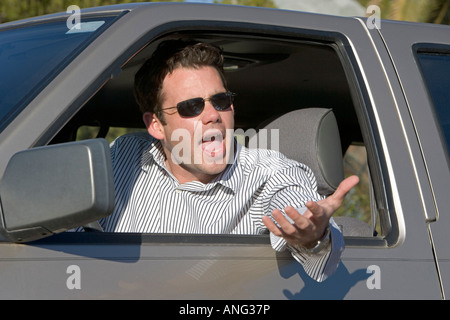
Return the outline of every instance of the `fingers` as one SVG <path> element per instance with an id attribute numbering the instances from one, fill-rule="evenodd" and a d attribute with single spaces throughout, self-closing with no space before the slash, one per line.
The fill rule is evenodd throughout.
<path id="1" fill-rule="evenodd" d="M 286 214 L 291 220 L 291 221 L 279 210 L 275 209 L 272 213 L 272 216 L 276 223 L 268 216 L 263 216 L 263 221 L 266 226 L 270 232 L 277 236 L 282 237 L 289 241 L 300 238 L 304 238 L 305 242 L 311 242 L 310 235 L 314 234 L 316 227 L 312 221 L 301 214 L 295 209 L 291 207 L 287 207 L 285 210 Z"/>
<path id="2" fill-rule="evenodd" d="M 328 220 L 341 205 L 345 197 L 350 190 L 359 182 L 359 178 L 355 175 L 347 178 L 342 181 L 334 193 L 328 197 L 315 203 L 311 201 L 306 204 L 306 205 L 312 214 L 315 218 L 321 219 L 321 218 L 324 213 Z"/>
<path id="3" fill-rule="evenodd" d="M 308 209 L 308 211 L 307 211 L 310 215 L 309 219 L 320 219 L 326 216 L 326 212 L 323 206 L 317 202 L 312 201 L 308 201 L 306 204 L 306 206 Z M 323 199 L 321 203 L 322 203 L 326 201 L 326 199 L 324 200 Z"/>
<path id="4" fill-rule="evenodd" d="M 302 214 L 292 207 L 288 207 L 284 209 L 286 216 L 278 209 L 273 210 L 272 216 L 276 223 L 268 216 L 263 216 L 263 222 L 271 233 L 277 236 L 285 238 L 288 242 L 302 245 L 306 247 L 312 243 L 316 242 L 322 236 L 325 229 L 329 225 L 329 220 L 333 214 L 339 207 L 347 194 L 359 181 L 358 176 L 352 176 L 343 180 L 338 187 L 334 194 L 318 202 L 310 201 L 306 203 L 307 210 Z"/>
<path id="5" fill-rule="evenodd" d="M 285 210 L 286 215 L 291 219 L 297 228 L 297 229 L 304 230 L 310 229 L 312 225 L 311 221 L 308 216 L 312 215 L 307 211 L 302 214 L 292 207 L 286 207 Z M 284 217 L 280 211 L 281 217 L 283 217 L 284 219 Z"/>
<path id="6" fill-rule="evenodd" d="M 270 217 L 266 216 L 263 217 L 263 221 L 268 229 L 270 231 L 277 236 L 283 236 L 287 233 L 293 232 L 295 228 L 292 223 L 289 222 L 280 210 L 275 209 L 272 213 L 272 217 L 277 222 L 275 223 Z"/>
<path id="7" fill-rule="evenodd" d="M 336 190 L 331 197 L 341 202 L 343 201 L 346 195 L 355 185 L 359 183 L 359 179 L 358 176 L 354 175 L 345 179 L 341 182 Z"/>
<path id="8" fill-rule="evenodd" d="M 269 216 L 264 216 L 262 219 L 263 222 L 269 231 L 275 235 L 279 237 L 283 237 L 281 236 L 283 235 L 281 230 L 273 221 Z"/>

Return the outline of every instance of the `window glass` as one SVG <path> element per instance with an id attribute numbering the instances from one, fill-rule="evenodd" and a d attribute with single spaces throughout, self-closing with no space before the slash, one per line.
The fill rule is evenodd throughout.
<path id="1" fill-rule="evenodd" d="M 366 148 L 362 145 L 350 145 L 344 156 L 344 168 L 345 176 L 357 175 L 360 179 L 360 183 L 348 194 L 345 202 L 336 214 L 341 215 L 345 213 L 345 215 L 353 217 L 368 223 L 371 221 L 370 209 L 368 171 Z"/>
<path id="2" fill-rule="evenodd" d="M 343 160 L 345 176 L 357 175 L 361 181 L 347 194 L 342 205 L 334 214 L 335 219 L 341 227 L 344 234 L 352 236 L 357 235 L 364 235 L 371 236 L 375 234 L 380 234 L 379 226 L 374 218 L 377 212 L 372 212 L 371 203 L 372 199 L 371 195 L 369 171 L 367 158 L 366 147 L 361 144 L 353 144 L 348 147 Z M 347 226 L 349 224 L 353 225 L 350 233 Z"/>
<path id="3" fill-rule="evenodd" d="M 30 100 L 62 70 L 64 66 L 71 62 L 80 51 L 81 47 L 94 39 L 101 31 L 105 29 L 112 17 L 103 17 L 98 19 L 82 20 L 80 30 L 74 29 L 69 30 L 65 20 L 50 23 L 40 24 L 5 30 L 0 33 L 0 132 L 15 117 Z"/>
<path id="4" fill-rule="evenodd" d="M 103 137 L 101 133 L 102 128 L 98 126 L 81 126 L 77 131 L 76 141 L 77 140 L 93 139 L 98 137 L 106 139 L 109 143 L 113 142 L 117 137 L 130 133 L 142 132 L 146 132 L 146 129 L 138 128 L 130 128 L 114 127 L 108 128 L 105 136 Z"/>
<path id="5" fill-rule="evenodd" d="M 450 61 L 450 54 L 434 53 L 419 53 L 418 56 L 423 75 L 435 107 L 437 117 L 441 126 L 443 134 L 445 138 L 447 146 L 447 150 L 449 150 L 450 142 Z"/>

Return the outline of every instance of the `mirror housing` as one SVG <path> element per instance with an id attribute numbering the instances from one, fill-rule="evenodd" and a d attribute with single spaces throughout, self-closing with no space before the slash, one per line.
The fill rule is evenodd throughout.
<path id="1" fill-rule="evenodd" d="M 26 242 L 35 240 L 78 227 L 100 219 L 112 213 L 114 206 L 114 188 L 110 150 L 107 141 L 103 139 L 93 139 L 35 148 L 17 153 L 10 159 L 0 184 L 0 233 L 7 241 L 16 242 Z"/>

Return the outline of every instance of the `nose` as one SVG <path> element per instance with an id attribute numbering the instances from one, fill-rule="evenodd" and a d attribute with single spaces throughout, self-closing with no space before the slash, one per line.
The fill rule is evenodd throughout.
<path id="1" fill-rule="evenodd" d="M 220 122 L 220 114 L 213 106 L 210 101 L 205 101 L 205 106 L 203 111 L 201 115 L 202 119 L 201 119 L 203 124 L 214 123 Z"/>

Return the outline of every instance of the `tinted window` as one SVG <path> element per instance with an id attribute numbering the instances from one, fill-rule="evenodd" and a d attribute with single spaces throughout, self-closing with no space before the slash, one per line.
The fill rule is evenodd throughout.
<path id="1" fill-rule="evenodd" d="M 450 54 L 432 53 L 419 53 L 418 55 L 423 74 L 436 110 L 437 117 L 440 123 L 447 145 L 447 151 L 450 145 L 450 67 Z"/>
<path id="2" fill-rule="evenodd" d="M 50 23 L 40 24 L 11 29 L 0 32 L 0 131 L 21 111 L 31 99 L 35 96 L 79 53 L 84 46 L 95 38 L 108 24 L 112 17 L 98 19 L 82 20 L 82 28 L 78 30 L 69 30 L 65 20 Z"/>

